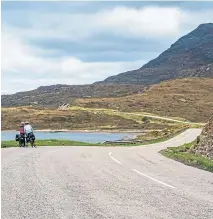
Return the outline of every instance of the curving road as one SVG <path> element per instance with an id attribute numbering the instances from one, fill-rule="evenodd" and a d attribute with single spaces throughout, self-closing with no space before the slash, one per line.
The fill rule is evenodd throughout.
<path id="1" fill-rule="evenodd" d="M 33 148 L 14 148 L 2 149 L 2 219 L 100 219 L 104 218 L 115 219 L 213 219 L 213 174 L 208 172 L 184 165 L 180 163 L 166 158 L 158 153 L 159 150 L 168 146 L 177 146 L 193 140 L 200 133 L 200 129 L 190 129 L 174 138 L 162 143 L 139 147 L 43 147 L 35 149 Z"/>

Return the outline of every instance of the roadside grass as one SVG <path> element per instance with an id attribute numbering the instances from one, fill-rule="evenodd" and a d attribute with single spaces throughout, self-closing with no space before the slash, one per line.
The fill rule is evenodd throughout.
<path id="1" fill-rule="evenodd" d="M 167 157 L 183 163 L 187 165 L 195 167 L 208 171 L 213 172 L 213 160 L 210 159 L 204 156 L 197 154 L 189 153 L 188 150 L 196 143 L 194 142 L 190 142 L 192 143 L 185 144 L 181 146 L 177 147 L 169 147 L 166 149 L 160 151 L 161 154 Z"/>
<path id="2" fill-rule="evenodd" d="M 91 143 L 75 141 L 65 140 L 49 139 L 47 140 L 36 140 L 36 146 L 100 146 L 103 144 L 101 143 Z M 1 148 L 18 147 L 19 147 L 19 143 L 15 141 L 2 141 L 1 144 Z"/>

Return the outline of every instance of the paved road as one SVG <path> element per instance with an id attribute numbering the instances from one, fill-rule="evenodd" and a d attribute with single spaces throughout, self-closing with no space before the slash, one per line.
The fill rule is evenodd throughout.
<path id="1" fill-rule="evenodd" d="M 16 148 L 2 149 L 2 219 L 16 219 L 20 218 L 35 219 L 100 219 L 104 218 L 117 219 L 213 219 L 213 174 L 208 172 L 184 165 L 178 162 L 168 159 L 157 153 L 159 150 L 168 146 L 175 146 L 191 141 L 200 133 L 200 129 L 190 129 L 173 139 L 163 143 L 155 144 L 151 146 L 133 147 L 57 147 L 25 148 Z"/>

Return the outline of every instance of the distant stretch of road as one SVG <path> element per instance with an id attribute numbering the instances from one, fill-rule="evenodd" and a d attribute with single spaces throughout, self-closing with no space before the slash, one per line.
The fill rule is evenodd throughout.
<path id="1" fill-rule="evenodd" d="M 139 147 L 58 147 L 22 148 L 10 148 L 1 150 L 2 154 L 2 219 L 100 219 L 104 218 L 115 219 L 213 219 L 213 174 L 209 172 L 194 168 L 164 157 L 158 151 L 169 146 L 177 146 L 192 141 L 198 136 L 201 131 L 200 129 L 189 129 L 176 137 L 165 142 Z"/>
<path id="2" fill-rule="evenodd" d="M 205 125 L 205 123 L 198 123 L 187 121 L 180 120 L 166 117 L 153 115 L 144 113 L 138 114 L 140 113 L 125 113 L 128 114 L 132 115 L 145 116 L 151 118 L 163 120 L 174 122 L 186 124 L 202 125 Z"/>

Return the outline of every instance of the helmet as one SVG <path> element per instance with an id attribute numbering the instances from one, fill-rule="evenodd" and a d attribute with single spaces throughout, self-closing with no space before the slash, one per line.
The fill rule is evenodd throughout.
<path id="1" fill-rule="evenodd" d="M 27 122 L 26 120 L 25 124 L 29 124 L 28 120 Z"/>
<path id="2" fill-rule="evenodd" d="M 23 123 L 22 121 L 20 124 L 21 127 L 25 125 L 24 121 Z"/>

